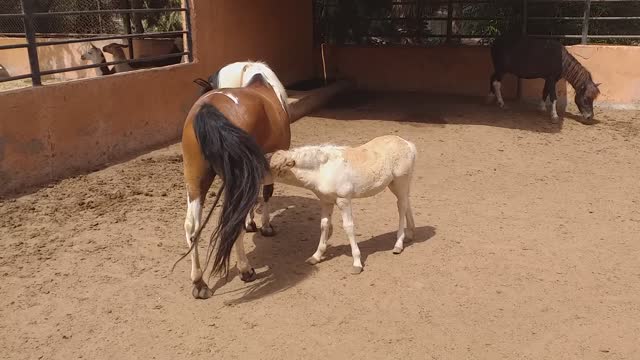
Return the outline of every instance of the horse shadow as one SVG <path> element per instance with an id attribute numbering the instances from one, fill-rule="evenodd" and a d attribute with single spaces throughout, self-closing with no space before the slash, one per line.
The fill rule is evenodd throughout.
<path id="1" fill-rule="evenodd" d="M 236 267 L 230 269 L 228 277 L 219 279 L 212 288 L 215 296 L 237 294 L 235 298 L 224 302 L 227 306 L 250 302 L 288 290 L 314 274 L 319 268 L 308 264 L 304 261 L 316 251 L 320 235 L 320 208 L 318 199 L 296 196 L 275 196 L 270 200 L 272 224 L 277 231 L 276 237 L 267 238 L 257 233 L 250 234 L 256 248 L 246 254 L 257 273 L 257 280 L 238 289 L 224 291 L 224 285 L 239 275 Z M 374 253 L 391 251 L 394 245 L 397 229 L 396 230 L 358 242 L 366 270 L 366 258 Z M 334 232 L 325 255 L 325 262 L 344 256 L 351 257 L 351 250 L 345 236 L 334 225 Z M 435 228 L 428 226 L 416 228 L 415 239 L 405 244 L 405 249 L 427 241 L 435 235 Z M 345 262 L 345 273 L 350 269 Z"/>
<path id="2" fill-rule="evenodd" d="M 500 109 L 495 103 L 487 104 L 485 98 L 474 96 L 452 96 L 431 94 L 419 92 L 384 93 L 380 92 L 354 91 L 335 98 L 325 106 L 311 115 L 315 116 L 344 121 L 365 119 L 374 120 L 400 122 L 416 127 L 443 127 L 448 124 L 467 125 L 480 125 L 530 131 L 538 133 L 558 133 L 562 130 L 563 120 L 556 124 L 551 122 L 549 112 L 540 111 L 537 104 L 523 102 L 509 101 L 504 109 Z M 563 116 L 575 119 L 571 114 L 564 112 Z"/>

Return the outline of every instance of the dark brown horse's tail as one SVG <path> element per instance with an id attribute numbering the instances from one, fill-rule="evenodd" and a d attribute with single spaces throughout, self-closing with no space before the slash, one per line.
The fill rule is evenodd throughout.
<path id="1" fill-rule="evenodd" d="M 265 172 L 269 169 L 263 151 L 250 135 L 234 125 L 217 109 L 213 105 L 205 104 L 197 113 L 194 122 L 195 133 L 204 157 L 209 163 L 215 173 L 221 176 L 224 182 L 224 199 L 218 223 L 211 237 L 209 249 L 207 256 L 207 263 L 213 256 L 213 273 L 221 272 L 225 275 L 228 271 L 230 255 L 235 242 L 243 230 L 245 218 L 257 201 Z"/>

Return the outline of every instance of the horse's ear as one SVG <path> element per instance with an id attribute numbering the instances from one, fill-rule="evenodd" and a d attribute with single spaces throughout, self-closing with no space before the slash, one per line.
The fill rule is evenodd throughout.
<path id="1" fill-rule="evenodd" d="M 595 83 L 595 85 L 598 89 L 599 87 L 602 83 Z"/>

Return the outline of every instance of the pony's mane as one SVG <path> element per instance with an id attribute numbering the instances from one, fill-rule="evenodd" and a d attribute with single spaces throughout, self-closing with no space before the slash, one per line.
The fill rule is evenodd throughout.
<path id="1" fill-rule="evenodd" d="M 577 90 L 584 86 L 587 90 L 587 96 L 594 98 L 600 93 L 596 90 L 591 90 L 587 85 L 593 83 L 592 76 L 590 72 L 571 54 L 563 46 L 562 51 L 562 76 L 571 84 L 573 88 Z"/>
<path id="2" fill-rule="evenodd" d="M 271 68 L 266 63 L 258 61 L 248 61 L 242 77 L 242 87 L 248 85 L 256 74 L 261 74 L 266 82 L 273 88 L 281 104 L 286 112 L 289 113 L 288 96 L 285 88 Z"/>
<path id="3" fill-rule="evenodd" d="M 306 169 L 314 169 L 327 162 L 331 158 L 337 155 L 346 147 L 342 146 L 338 146 L 331 144 L 324 144 L 320 145 L 312 145 L 300 147 L 289 150 L 291 156 L 296 163 L 295 167 Z"/>

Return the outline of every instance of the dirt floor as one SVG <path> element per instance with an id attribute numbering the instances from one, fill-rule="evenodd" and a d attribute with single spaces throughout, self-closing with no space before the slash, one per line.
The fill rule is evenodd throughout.
<path id="1" fill-rule="evenodd" d="M 303 261 L 314 252 L 319 235 L 319 206 L 310 192 L 277 184 L 272 216 L 278 235 L 273 239 L 251 234 L 245 240 L 249 257 L 259 274 L 259 280 L 246 286 L 233 270 L 228 282 L 211 278 L 217 294 L 206 302 L 192 299 L 188 259 L 169 272 L 174 262 L 186 249 L 183 230 L 186 203 L 178 144 L 93 173 L 68 180 L 0 204 L 0 359 L 565 359 L 640 359 L 640 115 L 631 112 L 597 111 L 598 125 L 586 126 L 568 116 L 560 127 L 548 125 L 548 117 L 525 105 L 502 111 L 470 98 L 438 98 L 420 94 L 360 96 L 353 95 L 293 124 L 294 145 L 318 143 L 359 144 L 379 135 L 394 133 L 416 143 L 419 153 L 412 198 L 418 228 L 417 239 L 399 256 L 392 255 L 397 219 L 395 200 L 389 192 L 354 202 L 357 237 L 365 260 L 365 272 L 351 276 L 350 250 L 338 217 L 327 260 L 314 268 Z"/>

